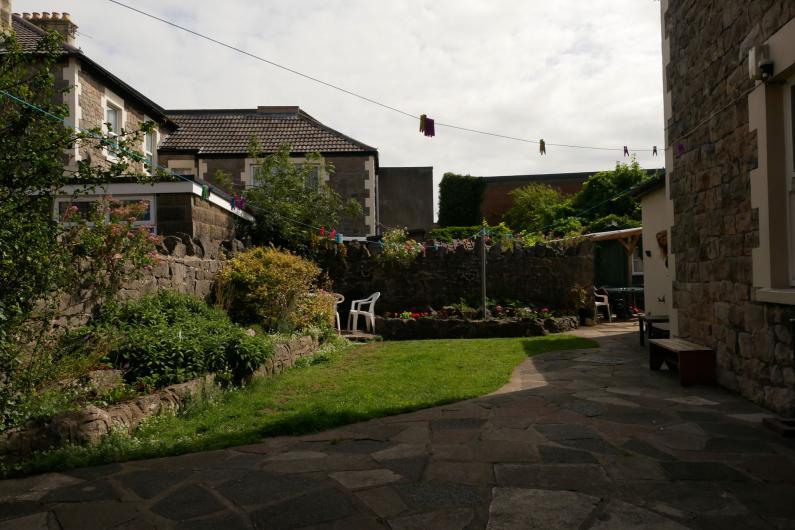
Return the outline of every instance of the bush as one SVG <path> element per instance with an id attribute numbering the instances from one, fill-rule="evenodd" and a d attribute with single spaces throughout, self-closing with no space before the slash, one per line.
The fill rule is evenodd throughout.
<path id="1" fill-rule="evenodd" d="M 98 337 L 109 335 L 113 337 L 106 355 L 107 362 L 125 371 L 127 381 L 141 388 L 158 388 L 192 379 L 208 373 L 216 373 L 221 380 L 238 381 L 255 371 L 274 351 L 271 338 L 262 335 L 248 336 L 244 329 L 232 323 L 226 314 L 191 296 L 168 291 L 161 291 L 137 301 L 105 306 L 91 326 L 69 334 L 65 340 L 93 341 Z"/>
<path id="2" fill-rule="evenodd" d="M 485 178 L 459 175 L 452 173 L 445 173 L 439 187 L 439 225 L 443 227 L 450 226 L 459 226 L 474 225 L 481 221 L 481 205 L 486 183 Z"/>
<path id="3" fill-rule="evenodd" d="M 310 322 L 321 323 L 325 309 L 321 309 L 321 315 L 312 314 L 312 307 L 323 307 L 323 303 L 314 304 L 308 298 L 316 286 L 321 270 L 316 264 L 286 251 L 270 247 L 258 247 L 242 253 L 227 263 L 217 280 L 217 297 L 220 306 L 227 310 L 234 320 L 244 323 L 257 323 L 267 330 L 285 332 L 300 330 Z"/>
<path id="4" fill-rule="evenodd" d="M 423 248 L 421 244 L 409 238 L 407 230 L 400 228 L 387 230 L 382 238 L 383 250 L 382 257 L 385 261 L 398 263 L 403 265 L 407 265 L 411 263 L 423 252 Z"/>
<path id="5" fill-rule="evenodd" d="M 485 225 L 479 226 L 453 226 L 433 229 L 428 234 L 428 238 L 431 239 L 446 242 L 451 242 L 454 240 L 460 240 L 474 238 L 478 237 L 481 229 L 485 227 L 489 235 L 493 238 L 500 240 L 507 238 L 512 235 L 511 229 L 503 223 L 498 224 L 500 225 L 492 226 Z"/>

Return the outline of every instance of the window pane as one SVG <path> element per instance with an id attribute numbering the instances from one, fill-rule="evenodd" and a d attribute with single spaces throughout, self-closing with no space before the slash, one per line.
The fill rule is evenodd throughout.
<path id="1" fill-rule="evenodd" d="M 121 200 L 114 204 L 114 208 L 111 212 L 110 220 L 116 222 L 124 219 L 129 212 L 124 211 L 126 207 L 138 205 L 145 202 L 145 211 L 137 216 L 137 222 L 147 222 L 151 221 L 151 201 L 138 199 L 130 199 L 128 200 Z"/>
<path id="2" fill-rule="evenodd" d="M 306 176 L 305 186 L 307 190 L 317 190 L 319 187 L 319 178 L 320 178 L 318 166 L 313 166 Z"/>
<path id="3" fill-rule="evenodd" d="M 118 109 L 114 108 L 115 107 L 108 106 L 106 113 L 106 121 L 109 125 L 109 128 L 112 132 L 117 133 L 119 132 L 118 119 Z"/>
<path id="4" fill-rule="evenodd" d="M 145 135 L 145 147 L 146 153 L 150 154 L 154 152 L 154 137 L 153 133 L 149 132 L 148 131 Z"/>

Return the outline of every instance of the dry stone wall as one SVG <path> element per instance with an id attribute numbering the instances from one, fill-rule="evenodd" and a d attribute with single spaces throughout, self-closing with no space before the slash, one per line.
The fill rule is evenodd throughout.
<path id="1" fill-rule="evenodd" d="M 759 215 L 751 206 L 750 171 L 758 166 L 756 132 L 749 132 L 749 112 L 746 92 L 754 86 L 748 75 L 748 49 L 761 44 L 795 16 L 795 3 L 791 0 L 702 0 L 682 2 L 671 1 L 663 14 L 664 34 L 670 41 L 671 58 L 664 71 L 671 94 L 671 117 L 667 123 L 667 145 L 673 149 L 673 167 L 669 169 L 669 192 L 675 210 L 671 238 L 676 263 L 673 306 L 678 310 L 679 336 L 716 349 L 720 384 L 741 392 L 745 396 L 780 413 L 790 415 L 795 414 L 795 373 L 793 369 L 793 337 L 788 323 L 795 315 L 791 307 L 752 302 L 752 250 L 759 246 Z"/>

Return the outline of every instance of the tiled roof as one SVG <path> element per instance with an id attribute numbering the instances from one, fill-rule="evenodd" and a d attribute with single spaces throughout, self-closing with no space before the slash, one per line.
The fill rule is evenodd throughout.
<path id="1" fill-rule="evenodd" d="M 45 31 L 34 24 L 24 19 L 16 13 L 12 15 L 12 28 L 15 34 L 17 40 L 24 52 L 35 52 L 39 43 L 45 35 Z M 62 48 L 65 52 L 70 53 L 79 52 L 79 50 L 73 46 L 66 44 L 62 44 Z"/>
<path id="2" fill-rule="evenodd" d="M 376 149 L 353 139 L 324 125 L 296 107 L 260 107 L 256 109 L 218 110 L 189 110 L 167 111 L 167 115 L 178 127 L 177 131 L 168 136 L 159 147 L 160 151 L 184 151 L 201 154 L 219 154 L 239 155 L 248 154 L 251 137 L 256 137 L 264 153 L 275 152 L 282 144 L 289 144 L 293 153 L 319 152 L 324 153 L 376 153 Z"/>

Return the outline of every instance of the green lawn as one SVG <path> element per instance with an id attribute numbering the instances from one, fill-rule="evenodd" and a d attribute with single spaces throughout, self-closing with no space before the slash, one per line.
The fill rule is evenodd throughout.
<path id="1" fill-rule="evenodd" d="M 551 335 L 545 337 L 523 338 L 387 342 L 348 347 L 327 356 L 320 356 L 313 364 L 289 371 L 275 378 L 257 380 L 245 389 L 220 394 L 212 403 L 198 407 L 181 416 L 158 418 L 131 437 L 115 435 L 96 448 L 66 448 L 38 456 L 26 464 L 27 472 L 89 465 L 118 460 L 200 451 L 256 442 L 265 436 L 308 433 L 344 424 L 449 403 L 487 394 L 506 384 L 512 371 L 523 359 L 543 352 L 594 347 L 598 345 L 593 341 L 566 335 Z"/>

